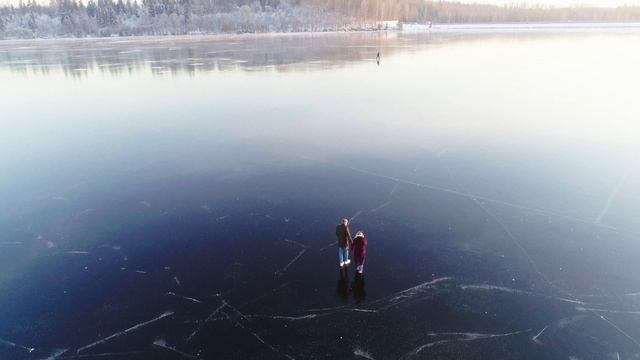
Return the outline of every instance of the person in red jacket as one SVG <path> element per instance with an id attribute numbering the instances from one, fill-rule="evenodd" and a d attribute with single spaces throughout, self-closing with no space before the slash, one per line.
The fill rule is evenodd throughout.
<path id="1" fill-rule="evenodd" d="M 366 252 L 367 240 L 362 231 L 358 231 L 353 241 L 352 242 L 351 247 L 356 267 L 357 274 L 363 274 L 363 268 L 366 256 Z"/>

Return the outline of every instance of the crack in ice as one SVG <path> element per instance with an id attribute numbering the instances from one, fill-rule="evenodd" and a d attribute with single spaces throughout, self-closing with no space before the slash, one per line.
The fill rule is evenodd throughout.
<path id="1" fill-rule="evenodd" d="M 60 359 L 58 358 L 69 350 L 68 348 L 63 348 L 65 349 L 57 349 L 52 352 L 50 356 L 42 360 L 53 360 Z"/>
<path id="2" fill-rule="evenodd" d="M 243 308 L 249 305 L 257 302 L 274 293 L 288 286 L 289 282 L 286 282 L 282 284 L 257 297 L 256 297 L 249 301 L 237 307 L 240 309 L 244 309 Z"/>
<path id="3" fill-rule="evenodd" d="M 332 313 L 340 311 L 349 311 L 367 313 L 375 313 L 386 310 L 403 302 L 412 298 L 417 294 L 427 289 L 431 289 L 433 286 L 446 281 L 454 279 L 450 277 L 441 277 L 412 287 L 392 294 L 376 300 L 372 301 L 367 304 L 370 308 L 354 308 L 347 305 L 333 307 L 306 309 L 302 312 L 313 313 Z M 376 305 L 380 305 L 377 308 Z"/>
<path id="4" fill-rule="evenodd" d="M 315 318 L 321 315 L 313 314 L 312 314 L 301 316 L 292 316 L 270 315 L 254 314 L 248 315 L 250 314 L 246 315 L 244 315 L 248 318 L 262 318 L 280 320 L 294 321 L 303 320 L 307 320 Z"/>
<path id="5" fill-rule="evenodd" d="M 18 348 L 26 351 L 29 353 L 31 353 L 36 350 L 34 349 L 36 348 L 32 348 L 17 344 L 13 342 L 6 340 L 0 338 L 0 344 L 4 345 L 8 347 Z"/>
<path id="6" fill-rule="evenodd" d="M 428 336 L 433 337 L 458 337 L 450 340 L 441 340 L 425 344 L 418 347 L 409 352 L 400 358 L 400 360 L 404 360 L 409 359 L 417 355 L 422 351 L 427 348 L 451 342 L 462 341 L 472 341 L 505 337 L 517 335 L 529 332 L 531 330 L 524 330 L 515 332 L 500 334 L 488 334 L 468 332 L 457 332 L 429 333 Z"/>
<path id="7" fill-rule="evenodd" d="M 515 289 L 501 286 L 494 285 L 478 284 L 472 284 L 464 285 L 464 284 L 459 286 L 463 290 L 474 290 L 495 291 L 499 291 L 522 295 L 536 296 L 564 302 L 583 305 L 588 304 L 582 301 L 552 296 L 544 294 L 532 292 L 524 290 Z"/>
<path id="8" fill-rule="evenodd" d="M 371 213 L 376 212 L 387 206 L 388 206 L 393 203 L 393 200 L 389 200 L 378 206 L 370 210 Z"/>
<path id="9" fill-rule="evenodd" d="M 631 175 L 631 171 L 624 175 L 616 187 L 614 187 L 603 208 L 595 219 L 594 224 L 599 225 L 604 217 L 607 213 L 612 204 L 617 197 L 619 192 L 626 182 Z"/>
<path id="10" fill-rule="evenodd" d="M 290 243 L 297 245 L 303 248 L 306 248 L 306 245 L 303 244 L 294 240 L 289 239 L 285 238 L 284 241 Z"/>
<path id="11" fill-rule="evenodd" d="M 400 360 L 405 360 L 410 358 L 418 354 L 425 349 L 428 348 L 439 345 L 451 342 L 450 340 L 441 340 L 429 343 L 420 346 L 414 349 L 400 358 Z"/>
<path id="12" fill-rule="evenodd" d="M 392 176 L 389 176 L 370 171 L 332 162 L 309 158 L 305 159 L 328 164 L 337 167 L 347 168 L 347 169 L 367 175 L 418 187 L 446 193 L 467 198 L 471 196 L 476 199 L 526 211 L 543 215 L 567 219 L 576 222 L 587 224 L 593 224 L 593 221 L 565 214 L 552 210 L 539 208 L 512 203 L 505 201 L 477 195 L 468 194 L 458 190 L 420 183 Z M 621 231 L 612 226 L 601 224 L 596 224 L 597 226 L 615 231 Z"/>
<path id="13" fill-rule="evenodd" d="M 276 274 L 281 275 L 285 273 L 291 265 L 297 261 L 306 251 L 306 248 L 304 248 L 283 268 L 280 270 L 276 272 Z"/>
<path id="14" fill-rule="evenodd" d="M 166 340 L 162 339 L 156 339 L 153 343 L 154 346 L 170 351 L 171 351 L 182 356 L 182 357 L 194 360 L 199 359 L 198 357 L 192 355 L 182 351 L 174 347 L 167 345 L 167 344 Z"/>
<path id="15" fill-rule="evenodd" d="M 608 309 L 594 308 L 576 307 L 576 310 L 581 311 L 590 311 L 597 312 L 612 313 L 623 314 L 636 315 L 640 315 L 640 311 L 630 311 L 622 310 Z"/>
<path id="16" fill-rule="evenodd" d="M 187 337 L 186 342 L 189 342 L 206 324 L 214 318 L 214 316 L 218 314 L 227 304 L 224 300 L 222 300 L 222 304 L 211 313 L 191 334 Z"/>
<path id="17" fill-rule="evenodd" d="M 107 357 L 122 356 L 133 355 L 148 354 L 150 351 L 130 351 L 126 352 L 116 352 L 106 353 L 86 354 L 63 356 L 56 358 L 56 360 L 77 359 L 94 358 Z"/>
<path id="18" fill-rule="evenodd" d="M 193 302 L 197 303 L 202 304 L 203 302 L 197 299 L 190 297 L 179 295 L 173 292 L 167 292 L 166 295 L 172 296 L 180 298 Z"/>
<path id="19" fill-rule="evenodd" d="M 167 311 L 157 317 L 147 321 L 141 323 L 122 331 L 116 333 L 87 345 L 80 348 L 75 353 L 79 353 L 86 350 L 96 346 L 107 342 L 112 339 L 125 335 L 138 329 L 153 323 L 170 316 L 174 315 L 174 312 L 170 311 Z"/>
<path id="20" fill-rule="evenodd" d="M 385 310 L 389 308 L 397 305 L 407 300 L 413 298 L 417 294 L 425 290 L 430 288 L 435 285 L 442 282 L 453 280 L 453 278 L 449 277 L 443 277 L 428 281 L 410 288 L 395 293 L 374 301 L 370 302 L 369 305 L 373 305 L 381 303 L 388 303 L 378 308 L 380 310 Z"/>
<path id="21" fill-rule="evenodd" d="M 320 249 L 319 248 L 319 252 L 322 252 L 334 246 L 336 246 L 336 242 L 331 242 L 331 243 L 324 247 Z"/>
<path id="22" fill-rule="evenodd" d="M 356 348 L 353 353 L 356 357 L 357 356 L 370 360 L 375 360 L 370 353 L 363 350 L 359 348 Z"/>
<path id="23" fill-rule="evenodd" d="M 395 184 L 391 191 L 390 190 L 389 196 L 395 195 L 394 194 L 397 190 L 399 186 L 400 183 L 399 182 L 395 182 Z"/>
<path id="24" fill-rule="evenodd" d="M 322 308 L 308 309 L 302 311 L 306 312 L 323 312 L 340 310 L 348 308 L 349 307 L 345 305 L 345 306 L 332 307 Z"/>
<path id="25" fill-rule="evenodd" d="M 223 304 L 227 307 L 232 310 L 242 318 L 248 322 L 250 322 L 252 321 L 248 318 L 241 312 L 236 308 L 223 299 L 222 300 Z"/>
<path id="26" fill-rule="evenodd" d="M 534 271 L 552 288 L 571 297 L 575 298 L 576 297 L 554 284 L 539 268 L 527 250 L 520 242 L 517 237 L 513 234 L 508 226 L 502 221 L 498 217 L 494 212 L 490 210 L 479 201 L 477 196 L 471 194 L 466 187 L 454 178 L 448 165 L 445 165 L 450 179 L 466 194 L 469 199 L 470 199 L 497 223 L 508 236 L 511 241 L 521 252 L 525 257 Z"/>
<path id="27" fill-rule="evenodd" d="M 630 340 L 638 346 L 640 347 L 640 343 L 634 338 L 620 328 L 604 316 L 599 314 L 598 314 L 602 320 L 606 322 L 611 326 Z M 596 312 L 595 312 L 596 314 L 598 313 Z"/>
<path id="28" fill-rule="evenodd" d="M 259 335 L 243 325 L 237 321 L 236 325 L 237 325 L 248 332 L 249 333 L 261 343 L 266 346 L 275 353 L 276 353 L 290 360 L 295 360 L 294 358 L 287 354 L 282 352 L 269 343 L 267 342 L 260 336 Z"/>
<path id="29" fill-rule="evenodd" d="M 349 220 L 350 222 L 354 220 L 362 214 L 363 212 L 362 210 L 358 210 Z"/>
<path id="30" fill-rule="evenodd" d="M 541 331 L 532 338 L 533 341 L 539 344 L 541 344 L 541 342 L 537 339 L 546 331 L 549 326 L 550 325 L 546 325 Z"/>

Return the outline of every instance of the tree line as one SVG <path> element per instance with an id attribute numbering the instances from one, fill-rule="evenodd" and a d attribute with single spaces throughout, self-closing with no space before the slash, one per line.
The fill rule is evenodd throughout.
<path id="1" fill-rule="evenodd" d="M 375 29 L 377 22 L 385 20 L 398 20 L 402 22 L 465 23 L 544 22 L 625 22 L 640 21 L 640 7 L 596 8 L 569 8 L 477 5 L 443 1 L 405 0 L 140 0 L 53 0 L 47 5 L 42 5 L 33 0 L 22 0 L 16 5 L 7 5 L 0 7 L 0 38 L 79 37 L 96 36 L 162 35 L 200 33 L 283 32 L 352 30 Z"/>

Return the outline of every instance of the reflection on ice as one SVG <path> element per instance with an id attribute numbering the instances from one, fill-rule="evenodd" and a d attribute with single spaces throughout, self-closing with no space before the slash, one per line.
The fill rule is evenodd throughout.
<path id="1" fill-rule="evenodd" d="M 163 48 L 158 46 L 165 39 L 152 37 L 141 37 L 129 42 L 121 42 L 115 39 L 85 40 L 38 41 L 38 46 L 27 47 L 18 52 L 13 48 L 0 45 L 0 69 L 6 67 L 15 72 L 29 71 L 35 74 L 46 74 L 42 66 L 50 67 L 54 70 L 60 69 L 67 76 L 74 78 L 82 78 L 95 71 L 114 76 L 120 76 L 132 70 L 139 71 L 150 71 L 154 75 L 169 74 L 230 71 L 257 67 L 283 69 L 282 66 L 292 66 L 300 70 L 326 69 L 342 65 L 338 63 L 312 60 L 326 56 L 340 56 L 344 61 L 365 60 L 370 56 L 370 52 L 376 51 L 373 47 L 349 49 L 348 44 L 365 42 L 372 38 L 370 34 L 316 34 L 303 36 L 293 35 L 282 37 L 269 36 L 243 37 L 241 42 L 232 42 L 224 41 L 215 36 L 204 36 L 193 42 L 193 38 L 175 37 L 172 41 L 176 47 Z M 313 44 L 308 46 L 291 46 L 298 42 Z M 342 48 L 334 46 L 336 42 L 346 46 Z M 60 43 L 64 43 L 68 48 L 60 48 Z M 39 57 L 39 62 L 34 61 L 31 57 Z M 391 54 L 395 49 L 391 48 L 386 51 Z M 121 50 L 122 46 L 131 50 Z M 72 56 L 66 53 L 71 49 Z M 162 66 L 152 64 L 162 63 Z"/>

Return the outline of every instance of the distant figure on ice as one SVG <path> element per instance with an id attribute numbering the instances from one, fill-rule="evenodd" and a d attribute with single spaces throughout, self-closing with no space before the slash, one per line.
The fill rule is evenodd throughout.
<path id="1" fill-rule="evenodd" d="M 349 220 L 345 218 L 341 220 L 341 222 L 336 228 L 336 233 L 338 250 L 339 258 L 339 264 L 341 268 L 350 264 L 349 255 L 349 249 L 351 246 L 351 236 L 350 231 L 348 226 Z"/>
<path id="2" fill-rule="evenodd" d="M 378 52 L 376 58 L 377 65 L 380 65 L 380 52 Z"/>
<path id="3" fill-rule="evenodd" d="M 356 266 L 356 274 L 362 275 L 366 256 L 366 252 L 367 240 L 362 231 L 358 231 L 353 241 L 351 246 Z"/>

